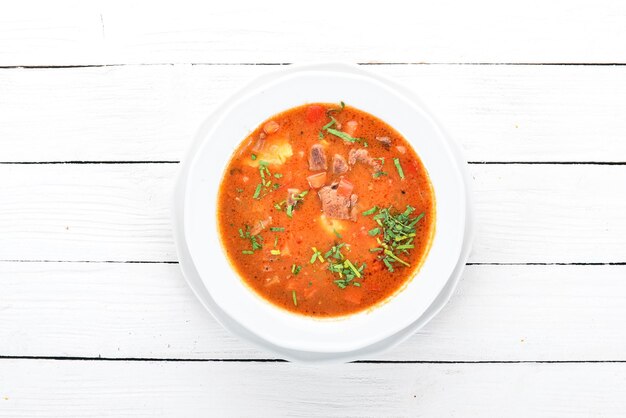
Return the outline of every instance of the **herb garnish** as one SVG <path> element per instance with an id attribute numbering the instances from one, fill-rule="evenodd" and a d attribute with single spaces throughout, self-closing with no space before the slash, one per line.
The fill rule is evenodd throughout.
<path id="1" fill-rule="evenodd" d="M 325 131 L 344 140 L 352 143 L 361 141 L 363 139 L 359 138 L 355 138 L 344 132 L 335 129 L 329 128 Z"/>
<path id="2" fill-rule="evenodd" d="M 320 140 L 324 138 L 324 131 L 328 133 L 338 137 L 346 141 L 351 142 L 357 142 L 361 141 L 361 138 L 355 138 L 346 133 L 332 128 L 334 126 L 338 123 L 336 119 L 332 116 L 332 113 L 338 113 L 342 111 L 345 107 L 345 103 L 341 100 L 339 108 L 331 109 L 327 110 L 327 116 L 332 120 L 322 127 L 322 128 L 318 134 L 318 137 Z"/>
<path id="3" fill-rule="evenodd" d="M 297 275 L 302 270 L 302 266 L 296 265 L 297 264 L 292 264 L 292 266 L 291 270 L 292 274 Z"/>
<path id="4" fill-rule="evenodd" d="M 415 225 L 425 216 L 424 212 L 413 218 L 409 216 L 416 210 L 407 204 L 405 211 L 399 214 L 395 214 L 393 208 L 388 208 L 380 209 L 372 219 L 379 225 L 368 232 L 370 236 L 376 236 L 378 247 L 371 248 L 369 252 L 375 252 L 380 253 L 377 258 L 383 262 L 389 271 L 393 272 L 396 263 L 409 267 L 411 265 L 400 257 L 403 254 L 408 254 L 409 250 L 414 248 L 413 240 L 416 235 Z"/>
<path id="5" fill-rule="evenodd" d="M 322 257 L 322 253 L 319 251 L 318 251 L 316 247 L 312 247 L 313 254 L 310 260 L 310 264 L 314 264 L 317 258 L 322 263 L 324 262 L 324 258 Z"/>
<path id="6" fill-rule="evenodd" d="M 241 252 L 244 254 L 253 254 L 257 250 L 261 249 L 262 245 L 261 243 L 263 240 L 262 236 L 258 234 L 253 236 L 250 232 L 250 226 L 246 224 L 245 231 L 240 228 L 238 231 L 240 238 L 251 242 L 251 251 L 245 250 Z"/>
<path id="7" fill-rule="evenodd" d="M 343 262 L 337 263 L 329 263 L 329 270 L 340 277 L 332 282 L 342 289 L 345 289 L 348 285 L 352 284 L 356 286 L 360 286 L 359 282 L 355 281 L 355 279 L 362 279 L 363 272 L 367 264 L 363 263 L 358 269 L 349 259 L 345 259 Z"/>
<path id="8" fill-rule="evenodd" d="M 285 228 L 283 227 L 270 227 L 270 231 L 275 232 L 284 232 Z"/>
<path id="9" fill-rule="evenodd" d="M 394 165 L 395 165 L 399 175 L 401 179 L 404 179 L 405 177 L 402 167 L 400 164 L 399 158 L 394 158 Z"/>
<path id="10" fill-rule="evenodd" d="M 281 186 L 277 183 L 272 183 L 271 178 L 281 178 L 283 174 L 279 173 L 272 174 L 268 167 L 269 163 L 261 160 L 258 165 L 259 173 L 261 181 L 256 187 L 253 197 L 254 199 L 259 200 L 264 196 L 274 190 L 278 189 Z M 253 160 L 257 157 L 253 154 L 254 157 Z"/>
<path id="11" fill-rule="evenodd" d="M 296 291 L 294 290 L 292 290 L 292 297 L 294 305 L 296 306 L 298 305 L 297 300 Z"/>
<path id="12" fill-rule="evenodd" d="M 368 216 L 373 214 L 378 210 L 378 206 L 374 206 L 374 207 L 370 209 L 363 212 L 362 213 L 363 216 Z"/>
<path id="13" fill-rule="evenodd" d="M 299 203 L 303 201 L 305 196 L 308 194 L 308 190 L 295 194 L 291 194 L 291 198 L 294 202 L 293 204 L 289 205 L 287 205 L 286 209 L 286 213 L 288 217 L 292 218 L 293 216 L 293 211 Z"/>

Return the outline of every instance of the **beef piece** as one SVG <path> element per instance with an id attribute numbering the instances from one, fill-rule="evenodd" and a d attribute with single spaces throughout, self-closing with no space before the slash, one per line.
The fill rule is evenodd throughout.
<path id="1" fill-rule="evenodd" d="M 338 174 L 336 175 L 342 174 L 348 171 L 348 165 L 344 157 L 338 154 L 335 154 L 333 158 L 332 170 L 333 174 Z"/>
<path id="2" fill-rule="evenodd" d="M 309 165 L 310 170 L 314 171 L 325 170 L 327 169 L 327 160 L 325 150 L 321 144 L 314 144 L 310 150 L 308 159 Z"/>
<path id="3" fill-rule="evenodd" d="M 348 197 L 339 195 L 337 193 L 338 181 L 329 186 L 325 186 L 320 189 L 318 193 L 322 206 L 323 213 L 329 218 L 342 219 L 349 219 L 356 222 L 357 216 L 357 210 L 356 206 L 358 199 L 357 195 L 353 194 Z"/>
<path id="4" fill-rule="evenodd" d="M 383 137 L 376 137 L 376 140 L 380 142 L 384 147 L 388 149 L 389 148 L 391 144 L 391 140 L 390 138 L 386 136 L 381 136 Z"/>
<path id="5" fill-rule="evenodd" d="M 354 165 L 358 162 L 363 163 L 370 166 L 376 172 L 382 170 L 382 164 L 380 160 L 376 158 L 369 156 L 368 150 L 360 148 L 362 149 L 350 149 L 348 161 L 350 165 Z"/>

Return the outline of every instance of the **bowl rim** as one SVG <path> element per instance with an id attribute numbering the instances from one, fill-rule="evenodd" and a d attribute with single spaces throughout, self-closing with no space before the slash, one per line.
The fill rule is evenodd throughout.
<path id="1" fill-rule="evenodd" d="M 300 345 L 286 344 L 284 342 L 273 340 L 262 334 L 260 335 L 248 326 L 243 326 L 254 335 L 254 338 L 270 342 L 278 347 L 286 348 L 292 350 L 309 350 L 312 352 L 324 352 L 328 353 L 343 352 L 352 352 L 380 342 L 386 338 L 396 334 L 406 328 L 410 327 L 412 323 L 416 323 L 420 316 L 424 314 L 436 299 L 436 295 L 430 302 L 428 306 L 417 316 L 411 317 L 412 322 L 403 323 L 402 327 L 397 327 L 387 333 L 382 338 L 379 333 L 377 337 L 361 343 L 355 346 L 343 347 L 339 350 L 325 348 L 320 346 L 314 347 Z M 332 68 L 332 72 L 351 73 L 356 73 L 364 75 L 368 78 L 381 79 L 380 76 L 373 75 L 360 69 L 350 65 L 340 64 L 316 64 L 318 65 L 296 66 L 277 74 L 269 74 L 265 76 L 266 80 L 258 79 L 253 82 L 258 85 L 273 78 L 280 81 L 281 79 L 285 78 L 285 74 L 303 72 L 322 69 L 326 70 Z M 430 123 L 433 123 L 436 128 L 439 135 L 439 139 L 444 141 L 445 145 L 454 145 L 448 136 L 435 121 L 431 113 L 426 110 L 425 106 L 414 97 L 412 97 L 411 102 L 415 103 L 418 107 L 425 115 Z M 464 203 L 469 197 L 467 176 L 460 163 L 464 160 L 458 157 L 458 151 L 453 159 L 455 166 L 459 171 L 463 185 L 462 190 L 463 191 Z M 207 141 L 208 137 L 203 138 L 200 132 L 189 152 L 192 154 Z M 242 325 L 235 315 L 228 311 L 228 307 L 217 302 L 218 307 L 226 312 L 227 316 L 231 317 L 233 322 Z M 212 116 L 218 117 L 222 114 L 227 113 L 227 109 L 232 109 L 232 107 L 226 108 L 218 107 L 216 112 Z M 397 90 L 403 90 L 402 87 L 396 84 L 390 80 L 382 79 L 385 83 L 393 86 Z M 470 205 L 466 204 L 463 212 L 464 220 L 466 220 Z M 463 251 L 459 250 L 459 255 L 458 259 L 464 258 L 466 259 L 468 251 Z M 438 296 L 446 285 L 449 278 L 445 279 L 437 293 Z M 189 160 L 185 160 L 185 164 L 181 165 L 188 173 L 190 165 Z M 463 245 L 468 235 L 466 230 L 463 233 Z M 238 146 L 238 145 L 244 137 L 237 139 L 233 146 Z M 242 88 L 237 94 L 245 92 L 250 86 Z M 294 315 L 280 309 L 281 314 Z M 240 280 L 236 272 L 232 271 L 239 281 Z M 406 91 L 395 92 L 402 93 L 406 97 Z M 468 222 L 465 222 L 465 230 L 468 228 Z M 221 176 L 219 176 L 218 187 L 221 180 Z M 203 282 L 208 291 L 207 283 Z M 193 254 L 191 253 L 192 262 L 193 264 Z M 418 149 L 418 155 L 422 156 Z M 387 303 L 393 303 L 393 299 Z M 225 326 L 232 329 L 232 326 Z M 196 161 L 194 157 L 191 161 Z M 450 277 L 454 276 L 451 272 Z M 203 277 L 201 273 L 199 277 Z M 396 127 L 393 123 L 392 126 Z"/>

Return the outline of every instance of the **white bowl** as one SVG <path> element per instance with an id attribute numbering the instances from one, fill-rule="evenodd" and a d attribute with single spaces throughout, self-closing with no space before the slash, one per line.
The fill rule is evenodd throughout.
<path id="1" fill-rule="evenodd" d="M 223 325 L 265 345 L 285 351 L 344 356 L 373 347 L 385 346 L 384 342 L 423 321 L 418 321 L 443 291 L 454 270 L 464 263 L 468 250 L 462 251 L 466 234 L 467 191 L 462 170 L 445 135 L 417 102 L 377 77 L 371 77 L 353 69 L 328 71 L 324 66 L 291 69 L 283 75 L 240 92 L 238 100 L 231 100 L 200 133 L 194 155 L 184 164 L 184 197 L 180 236 L 184 238 L 185 254 L 200 279 L 212 303 L 205 303 Z M 267 302 L 248 289 L 232 269 L 220 244 L 216 216 L 217 193 L 223 172 L 234 149 L 260 122 L 279 111 L 308 102 L 336 102 L 340 100 L 376 115 L 390 124 L 407 138 L 423 161 L 431 177 L 436 197 L 436 232 L 431 250 L 422 268 L 403 290 L 387 302 L 369 311 L 333 320 L 319 320 L 289 313 Z"/>

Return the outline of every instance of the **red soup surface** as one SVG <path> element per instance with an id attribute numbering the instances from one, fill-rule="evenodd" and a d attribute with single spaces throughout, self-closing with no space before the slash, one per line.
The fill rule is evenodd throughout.
<path id="1" fill-rule="evenodd" d="M 413 277 L 427 255 L 434 232 L 435 218 L 435 197 L 427 172 L 412 147 L 398 132 L 381 120 L 365 112 L 343 104 L 314 103 L 289 109 L 266 120 L 240 144 L 228 164 L 221 183 L 218 202 L 218 221 L 222 244 L 230 261 L 244 282 L 259 295 L 275 305 L 292 312 L 312 317 L 333 317 L 347 315 L 373 307 L 398 291 Z"/>

